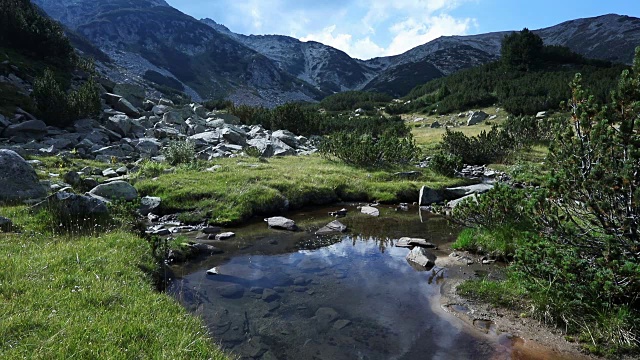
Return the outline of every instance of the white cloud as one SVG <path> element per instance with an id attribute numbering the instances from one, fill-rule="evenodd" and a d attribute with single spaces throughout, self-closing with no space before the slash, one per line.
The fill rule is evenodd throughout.
<path id="1" fill-rule="evenodd" d="M 437 16 L 429 17 L 418 20 L 412 17 L 391 26 L 390 31 L 394 36 L 390 44 L 385 50 L 385 55 L 396 55 L 433 40 L 441 36 L 452 35 L 463 35 L 467 34 L 471 26 L 475 24 L 475 20 L 469 18 L 463 19 L 456 19 L 448 15 L 444 14 Z"/>

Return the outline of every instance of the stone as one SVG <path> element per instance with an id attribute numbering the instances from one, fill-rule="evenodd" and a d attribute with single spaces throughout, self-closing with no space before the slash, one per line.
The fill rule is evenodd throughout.
<path id="1" fill-rule="evenodd" d="M 260 138 L 255 138 L 257 139 L 252 139 L 247 141 L 248 145 L 255 148 L 259 151 L 259 156 L 267 158 L 274 156 L 275 150 L 273 144 L 268 140 Z"/>
<path id="2" fill-rule="evenodd" d="M 14 136 L 22 136 L 26 137 L 30 139 L 40 139 L 47 135 L 48 131 L 46 124 L 40 120 L 29 120 L 18 124 L 12 125 L 5 128 L 1 135 L 4 137 L 10 138 Z"/>
<path id="3" fill-rule="evenodd" d="M 541 111 L 536 114 L 536 119 L 543 119 L 547 117 L 547 112 L 545 111 Z"/>
<path id="4" fill-rule="evenodd" d="M 264 289 L 262 293 L 262 300 L 266 302 L 271 302 L 276 300 L 280 297 L 277 292 L 271 289 Z"/>
<path id="5" fill-rule="evenodd" d="M 221 286 L 217 288 L 216 289 L 219 295 L 226 298 L 237 298 L 241 297 L 244 293 L 244 289 L 245 288 L 240 285 L 236 284 L 229 284 L 231 285 L 227 285 Z"/>
<path id="6" fill-rule="evenodd" d="M 283 217 L 271 217 L 264 220 L 267 221 L 269 228 L 281 229 L 285 230 L 294 231 L 298 230 L 298 228 L 294 221 L 290 219 Z"/>
<path id="7" fill-rule="evenodd" d="M 157 139 L 153 138 L 140 138 L 135 146 L 136 151 L 142 154 L 144 154 L 152 157 L 160 154 L 160 150 L 161 144 Z"/>
<path id="8" fill-rule="evenodd" d="M 220 227 L 212 226 L 202 229 L 202 231 L 203 233 L 208 235 L 220 233 L 221 229 Z"/>
<path id="9" fill-rule="evenodd" d="M 231 238 L 235 237 L 235 233 L 231 232 L 223 232 L 225 233 L 220 233 L 215 235 L 215 240 L 222 241 L 227 240 Z"/>
<path id="10" fill-rule="evenodd" d="M 409 242 L 410 238 L 404 237 L 399 239 L 395 242 L 395 247 L 406 248 L 413 248 L 413 244 L 412 246 Z"/>
<path id="11" fill-rule="evenodd" d="M 470 194 L 472 195 L 465 196 L 461 198 L 450 201 L 446 204 L 448 208 L 453 209 L 463 202 L 469 200 L 478 202 L 477 201 L 477 194 Z"/>
<path id="12" fill-rule="evenodd" d="M 13 225 L 12 221 L 8 218 L 0 216 L 0 232 L 10 232 L 13 226 Z"/>
<path id="13" fill-rule="evenodd" d="M 146 95 L 145 90 L 142 86 L 126 83 L 121 83 L 115 85 L 112 92 L 123 97 L 134 106 L 141 108 Z"/>
<path id="14" fill-rule="evenodd" d="M 445 199 L 441 191 L 433 189 L 427 186 L 422 186 L 419 192 L 419 206 L 425 206 L 444 201 Z"/>
<path id="15" fill-rule="evenodd" d="M 184 119 L 180 113 L 176 111 L 170 111 L 163 114 L 163 122 L 167 124 L 184 125 L 186 124 Z"/>
<path id="16" fill-rule="evenodd" d="M 409 253 L 406 258 L 406 259 L 410 264 L 415 265 L 421 270 L 431 270 L 435 266 L 435 262 L 437 257 L 426 249 L 419 247 L 414 247 Z"/>
<path id="17" fill-rule="evenodd" d="M 136 189 L 131 185 L 124 181 L 116 181 L 105 184 L 102 184 L 92 189 L 88 194 L 95 195 L 105 198 L 111 201 L 117 200 L 132 201 L 138 198 L 138 194 Z"/>
<path id="18" fill-rule="evenodd" d="M 81 195 L 65 192 L 59 192 L 49 197 L 45 202 L 36 206 L 38 207 L 46 205 L 56 213 L 59 217 L 70 218 L 99 216 L 108 214 L 108 209 L 105 202 L 99 199 Z"/>
<path id="19" fill-rule="evenodd" d="M 336 330 L 340 330 L 347 326 L 351 324 L 351 321 L 349 320 L 342 319 L 338 320 L 334 323 L 333 328 Z"/>
<path id="20" fill-rule="evenodd" d="M 237 128 L 228 125 L 220 131 L 221 136 L 227 141 L 232 144 L 242 146 L 246 146 L 246 133 L 244 133 Z"/>
<path id="21" fill-rule="evenodd" d="M 463 197 L 474 194 L 481 194 L 489 191 L 495 187 L 491 184 L 487 184 L 481 183 L 483 184 L 478 184 L 466 186 L 451 188 L 447 188 L 445 191 L 449 198 L 454 199 Z"/>
<path id="22" fill-rule="evenodd" d="M 430 126 L 430 128 L 440 128 L 441 126 L 441 125 L 438 121 L 434 121 Z"/>
<path id="23" fill-rule="evenodd" d="M 221 134 L 217 131 L 208 131 L 202 133 L 193 135 L 189 137 L 189 140 L 196 142 L 201 141 L 206 143 L 207 144 L 216 145 L 220 143 L 221 138 Z"/>
<path id="24" fill-rule="evenodd" d="M 341 233 L 346 231 L 348 227 L 337 220 L 331 222 L 317 231 L 316 231 L 315 235 L 329 235 Z"/>
<path id="25" fill-rule="evenodd" d="M 211 275 L 217 275 L 218 273 L 218 271 L 216 267 L 214 267 L 206 271 L 206 274 Z"/>
<path id="26" fill-rule="evenodd" d="M 139 208 L 138 211 L 141 215 L 146 216 L 149 214 L 154 212 L 160 208 L 161 202 L 161 198 L 157 197 L 146 196 L 141 199 L 141 203 Z"/>
<path id="27" fill-rule="evenodd" d="M 121 112 L 131 117 L 137 118 L 141 116 L 141 115 L 137 108 L 133 105 L 126 99 L 124 98 L 120 98 L 117 103 L 115 103 L 112 107 L 113 109 Z"/>
<path id="28" fill-rule="evenodd" d="M 68 171 L 70 172 L 65 173 L 63 177 L 63 180 L 68 184 L 72 186 L 76 186 L 80 184 L 81 184 L 82 180 L 80 176 L 77 172 L 73 171 Z"/>
<path id="29" fill-rule="evenodd" d="M 110 117 L 105 124 L 105 127 L 109 130 L 114 132 L 123 137 L 128 136 L 132 128 L 132 122 L 130 118 L 125 115 L 115 115 Z"/>
<path id="30" fill-rule="evenodd" d="M 109 168 L 102 171 L 102 176 L 107 177 L 117 177 L 118 175 L 114 169 L 110 168 Z"/>
<path id="31" fill-rule="evenodd" d="M 372 216 L 377 217 L 379 216 L 379 209 L 376 208 L 371 206 L 363 206 L 361 209 L 361 213 Z"/>
<path id="32" fill-rule="evenodd" d="M 402 237 L 398 241 L 398 243 L 402 244 L 406 244 L 412 247 L 417 246 L 425 248 L 436 248 L 436 246 L 425 239 L 419 238 Z M 406 246 L 400 246 L 396 244 L 397 247 L 408 247 Z"/>
<path id="33" fill-rule="evenodd" d="M 0 149 L 0 203 L 13 203 L 27 200 L 40 199 L 46 197 L 47 191 L 45 187 L 41 184 L 35 171 L 32 166 L 25 161 L 22 157 L 15 152 L 11 150 Z"/>
<path id="34" fill-rule="evenodd" d="M 479 111 L 475 112 L 472 112 L 467 121 L 467 126 L 470 126 L 478 124 L 487 119 L 488 115 L 483 111 Z"/>
<path id="35" fill-rule="evenodd" d="M 210 255 L 215 254 L 220 254 L 224 251 L 220 249 L 208 244 L 197 243 L 189 245 L 191 246 L 189 247 L 199 253 L 204 254 Z"/>
<path id="36" fill-rule="evenodd" d="M 316 311 L 315 316 L 316 321 L 323 325 L 328 325 L 332 322 L 337 319 L 339 315 L 338 314 L 333 308 L 325 307 L 321 307 Z"/>
<path id="37" fill-rule="evenodd" d="M 295 134 L 291 133 L 290 131 L 284 130 L 277 130 L 272 133 L 271 137 L 275 139 L 277 139 L 281 141 L 287 145 L 293 148 L 297 148 L 299 145 L 298 141 L 296 138 Z"/>

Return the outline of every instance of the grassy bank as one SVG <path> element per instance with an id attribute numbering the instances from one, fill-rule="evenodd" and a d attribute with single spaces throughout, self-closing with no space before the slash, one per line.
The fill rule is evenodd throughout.
<path id="1" fill-rule="evenodd" d="M 35 218 L 19 207 L 0 208 L 0 215 L 11 218 L 22 231 L 18 234 L 0 234 L 0 305 L 0 359 L 58 359 L 81 358 L 127 359 L 133 358 L 202 359 L 224 359 L 225 355 L 216 347 L 200 320 L 192 316 L 169 296 L 155 291 L 150 274 L 156 267 L 148 242 L 129 233 L 121 231 L 89 236 L 57 236 L 42 228 Z"/>
<path id="2" fill-rule="evenodd" d="M 263 161 L 251 158 L 221 159 L 211 163 L 178 167 L 168 173 L 162 173 L 168 166 L 152 164 L 143 167 L 135 186 L 142 195 L 159 196 L 162 200 L 163 211 L 167 213 L 182 212 L 181 219 L 197 222 L 207 219 L 216 224 L 236 224 L 255 215 L 272 214 L 305 206 L 328 204 L 343 201 L 413 202 L 418 200 L 418 192 L 422 185 L 437 187 L 453 185 L 461 181 L 444 177 L 427 170 L 412 168 L 369 171 L 352 167 L 315 156 L 274 158 Z M 395 174 L 402 171 L 420 170 L 420 175 L 408 179 Z M 205 171 L 214 164 L 221 166 L 213 171 Z"/>

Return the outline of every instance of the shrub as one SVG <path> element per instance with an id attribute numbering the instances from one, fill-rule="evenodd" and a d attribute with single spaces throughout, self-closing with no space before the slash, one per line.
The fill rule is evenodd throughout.
<path id="1" fill-rule="evenodd" d="M 445 176 L 453 177 L 457 172 L 461 170 L 464 164 L 463 159 L 459 156 L 443 152 L 438 152 L 431 158 L 429 163 L 429 167 L 436 172 Z"/>
<path id="2" fill-rule="evenodd" d="M 163 150 L 163 154 L 167 162 L 172 165 L 187 164 L 195 161 L 195 146 L 192 142 L 188 141 L 173 141 Z"/>
<path id="3" fill-rule="evenodd" d="M 343 132 L 339 132 L 327 137 L 320 145 L 319 152 L 325 156 L 334 156 L 348 164 L 366 167 L 375 167 L 405 165 L 415 161 L 419 156 L 419 151 L 411 135 L 404 137 L 400 137 L 394 134 L 386 133 L 378 138 L 375 138 L 369 134 L 358 134 Z"/>
<path id="4" fill-rule="evenodd" d="M 33 91 L 31 95 L 36 104 L 39 114 L 46 123 L 53 126 L 62 127 L 66 127 L 76 120 L 98 114 L 101 109 L 100 94 L 95 80 L 91 78 L 80 86 L 77 91 L 73 91 L 68 94 L 63 90 L 61 85 L 56 79 L 54 74 L 51 70 L 46 69 L 41 77 L 35 79 Z"/>

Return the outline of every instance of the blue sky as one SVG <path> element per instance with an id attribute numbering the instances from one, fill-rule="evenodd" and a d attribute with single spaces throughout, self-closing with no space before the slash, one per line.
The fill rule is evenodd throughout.
<path id="1" fill-rule="evenodd" d="M 378 56 L 396 55 L 443 35 L 466 35 L 507 30 L 520 30 L 525 27 L 536 29 L 550 26 L 569 20 L 612 13 L 640 17 L 640 0 L 412 0 L 181 0 L 165 0 L 172 6 L 198 19 L 208 17 L 238 33 L 245 34 L 276 34 L 292 36 L 304 41 L 313 40 L 338 48 L 357 58 L 366 59 Z"/>

